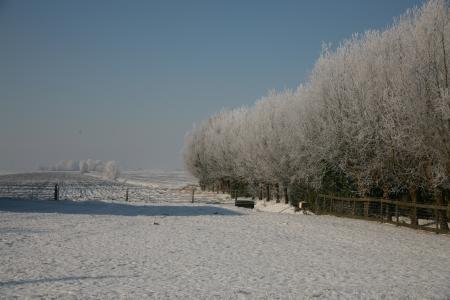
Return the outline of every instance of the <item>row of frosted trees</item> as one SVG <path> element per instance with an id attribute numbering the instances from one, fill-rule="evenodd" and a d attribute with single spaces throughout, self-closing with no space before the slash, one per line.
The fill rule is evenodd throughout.
<path id="1" fill-rule="evenodd" d="M 103 177 L 110 180 L 115 180 L 119 177 L 120 173 L 119 167 L 115 161 L 107 161 L 88 159 L 86 160 L 62 160 L 48 167 L 41 166 L 38 170 L 47 171 L 78 171 L 82 174 L 92 172 L 102 173 Z"/>
<path id="2" fill-rule="evenodd" d="M 185 136 L 184 159 L 187 170 L 199 179 L 201 186 L 229 190 L 244 187 L 255 196 L 275 191 L 277 198 L 284 194 L 286 201 L 291 197 L 297 198 L 308 191 L 384 196 L 395 195 L 406 195 L 413 201 L 424 191 L 441 206 L 450 185 L 450 96 L 449 92 L 450 74 L 450 23 L 449 4 L 444 0 L 431 0 L 419 8 L 410 10 L 383 31 L 369 31 L 362 35 L 355 35 L 334 49 L 325 47 L 307 82 L 296 89 L 269 93 L 253 106 L 221 111 L 194 128 Z"/>

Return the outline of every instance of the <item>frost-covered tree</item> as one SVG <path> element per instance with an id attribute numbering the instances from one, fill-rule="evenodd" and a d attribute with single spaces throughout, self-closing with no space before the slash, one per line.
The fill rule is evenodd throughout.
<path id="1" fill-rule="evenodd" d="M 383 195 L 407 193 L 414 202 L 420 188 L 434 193 L 436 202 L 443 204 L 442 190 L 450 188 L 450 95 L 449 91 L 450 31 L 449 3 L 444 0 L 430 0 L 421 7 L 412 9 L 398 19 L 388 28 L 383 31 L 369 31 L 363 34 L 356 34 L 333 49 L 326 45 L 307 82 L 294 91 L 272 92 L 258 101 L 253 107 L 221 111 L 191 131 L 186 137 L 184 156 L 187 169 L 204 183 L 226 180 L 240 181 L 255 187 L 266 186 L 286 187 L 295 185 L 318 190 L 325 189 L 336 191 L 352 188 L 361 195 L 381 191 Z M 442 225 L 447 217 L 441 215 Z"/>
<path id="2" fill-rule="evenodd" d="M 88 165 L 86 161 L 85 160 L 81 160 L 79 163 L 79 169 L 81 174 L 87 173 L 88 171 Z"/>
<path id="3" fill-rule="evenodd" d="M 103 170 L 103 175 L 106 179 L 113 180 L 117 179 L 119 177 L 120 173 L 119 168 L 116 162 L 114 161 L 107 161 Z"/>
<path id="4" fill-rule="evenodd" d="M 62 160 L 60 161 L 49 168 L 52 171 L 79 171 L 79 166 L 78 161 L 72 160 Z"/>

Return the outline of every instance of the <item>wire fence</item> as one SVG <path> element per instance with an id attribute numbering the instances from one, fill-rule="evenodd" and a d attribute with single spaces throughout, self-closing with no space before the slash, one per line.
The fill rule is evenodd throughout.
<path id="1" fill-rule="evenodd" d="M 9 184 L 0 186 L 0 197 L 7 198 L 18 198 L 35 199 L 50 200 L 55 199 L 55 186 L 44 184 Z"/>
<path id="2" fill-rule="evenodd" d="M 54 183 L 31 183 L 21 184 L 14 183 L 0 185 L 0 198 L 26 199 L 43 200 L 61 200 L 78 201 L 101 200 L 155 203 L 165 202 L 178 203 L 192 203 L 225 204 L 231 203 L 231 198 L 224 195 L 220 196 L 215 193 L 209 192 L 201 192 L 197 186 L 193 185 L 182 188 L 159 188 L 142 186 L 122 185 L 118 184 L 110 185 L 104 185 L 82 186 L 74 184 Z"/>

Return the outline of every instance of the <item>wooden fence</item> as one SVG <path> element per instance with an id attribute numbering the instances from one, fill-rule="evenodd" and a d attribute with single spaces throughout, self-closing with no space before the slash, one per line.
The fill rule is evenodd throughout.
<path id="1" fill-rule="evenodd" d="M 351 198 L 334 196 L 319 194 L 312 203 L 313 211 L 317 214 L 330 214 L 334 215 L 372 220 L 394 224 L 398 226 L 405 226 L 419 229 L 435 231 L 437 233 L 449 233 L 449 229 L 450 204 L 447 206 L 406 202 L 398 200 L 392 200 L 380 198 Z"/>

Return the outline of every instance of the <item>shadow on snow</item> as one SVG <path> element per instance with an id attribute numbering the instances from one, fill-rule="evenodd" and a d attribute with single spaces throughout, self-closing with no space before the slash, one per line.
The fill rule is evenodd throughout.
<path id="1" fill-rule="evenodd" d="M 6 212 L 27 213 L 49 213 L 72 214 L 99 215 L 132 216 L 191 216 L 214 215 L 236 216 L 241 214 L 239 212 L 215 206 L 201 205 L 134 205 L 126 203 L 115 203 L 99 201 L 63 201 L 33 200 L 4 198 L 0 198 L 0 211 Z"/>
<path id="2" fill-rule="evenodd" d="M 22 280 L 10 281 L 0 282 L 0 287 L 5 286 L 11 286 L 29 284 L 49 283 L 60 282 L 72 281 L 89 280 L 98 280 L 114 278 L 124 278 L 128 276 L 94 276 L 96 277 L 90 276 L 71 276 L 73 277 L 51 278 L 47 278 L 31 280 Z"/>

